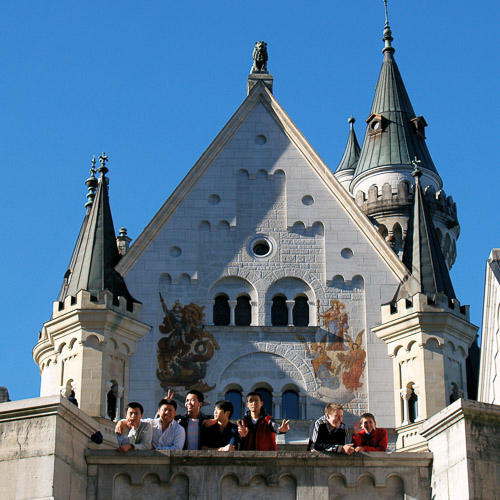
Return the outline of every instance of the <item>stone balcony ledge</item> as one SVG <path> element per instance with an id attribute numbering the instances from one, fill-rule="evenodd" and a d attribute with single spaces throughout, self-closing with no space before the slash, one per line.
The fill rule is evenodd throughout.
<path id="1" fill-rule="evenodd" d="M 241 451 L 231 452 L 199 451 L 135 451 L 123 454 L 113 450 L 101 450 L 87 449 L 86 456 L 89 482 L 88 497 L 96 500 L 114 498 L 165 498 L 210 500 L 215 499 L 289 499 L 312 500 L 329 498 L 430 499 L 430 474 L 433 453 L 363 453 L 352 456 L 316 452 L 292 451 L 262 452 Z"/>

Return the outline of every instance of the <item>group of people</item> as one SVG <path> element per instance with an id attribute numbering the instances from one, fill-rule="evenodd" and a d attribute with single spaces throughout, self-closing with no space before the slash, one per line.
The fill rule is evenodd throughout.
<path id="1" fill-rule="evenodd" d="M 153 448 L 159 450 L 212 450 L 225 451 L 244 450 L 277 451 L 276 434 L 284 434 L 290 429 L 289 420 L 283 419 L 281 424 L 275 421 L 272 416 L 266 413 L 261 395 L 256 392 L 250 392 L 246 398 L 247 411 L 244 417 L 235 424 L 230 421 L 234 411 L 233 404 L 225 399 L 215 402 L 213 418 L 200 412 L 204 401 L 203 393 L 192 389 L 187 395 L 185 402 L 186 414 L 177 416 L 177 404 L 171 392 L 159 402 L 156 418 L 143 418 L 144 409 L 140 403 L 132 402 L 127 405 L 126 418 L 116 423 L 115 432 L 119 444 L 118 451 L 125 453 L 133 449 L 144 450 Z M 374 416 L 368 412 L 361 416 L 359 432 L 355 433 L 351 441 L 348 429 L 343 422 L 343 410 L 341 404 L 329 403 L 325 409 L 325 414 L 313 423 L 310 428 L 308 450 L 350 454 L 365 451 L 387 451 L 388 435 L 385 429 L 377 428 Z"/>

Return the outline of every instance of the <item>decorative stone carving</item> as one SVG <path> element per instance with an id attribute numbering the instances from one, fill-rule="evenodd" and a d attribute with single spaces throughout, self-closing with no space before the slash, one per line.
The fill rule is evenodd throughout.
<path id="1" fill-rule="evenodd" d="M 251 73 L 260 72 L 267 72 L 267 60 L 268 62 L 267 44 L 263 41 L 259 41 L 255 43 L 254 50 L 252 56 L 254 61 L 252 66 Z"/>

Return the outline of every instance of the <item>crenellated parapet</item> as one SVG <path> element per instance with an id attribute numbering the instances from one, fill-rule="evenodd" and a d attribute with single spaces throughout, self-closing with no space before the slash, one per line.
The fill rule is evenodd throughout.
<path id="1" fill-rule="evenodd" d="M 128 301 L 125 297 L 117 296 L 106 290 L 102 290 L 97 294 L 93 294 L 85 290 L 80 290 L 76 295 L 68 296 L 62 301 L 55 301 L 53 304 L 53 310 L 52 319 L 59 317 L 74 309 L 89 309 L 98 310 L 100 309 L 111 310 L 124 315 L 133 319 L 140 320 L 141 312 L 141 303 Z"/>
<path id="2" fill-rule="evenodd" d="M 414 194 L 414 188 L 406 181 L 400 181 L 395 191 L 388 182 L 380 186 L 373 184 L 367 192 L 357 191 L 355 199 L 356 203 L 367 216 L 371 218 L 380 233 L 397 253 L 401 254 L 404 245 Z M 437 191 L 430 184 L 425 190 L 425 198 L 438 235 L 442 251 L 449 269 L 453 266 L 456 258 L 456 242 L 460 233 L 460 226 L 458 220 L 456 204 L 451 196 L 447 196 L 444 190 Z"/>

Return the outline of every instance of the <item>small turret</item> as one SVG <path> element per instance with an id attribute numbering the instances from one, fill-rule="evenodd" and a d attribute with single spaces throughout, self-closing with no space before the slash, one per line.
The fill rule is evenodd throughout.
<path id="1" fill-rule="evenodd" d="M 118 250 L 109 201 L 106 163 L 108 159 L 104 153 L 100 158 L 99 179 L 95 178 L 95 156 L 92 163 L 91 175 L 86 182 L 89 190 L 86 214 L 57 300 L 53 305 L 52 318 L 44 324 L 33 352 L 34 359 L 40 368 L 41 380 L 40 396 L 61 394 L 71 400 L 90 416 L 116 419 L 123 415 L 123 402 L 128 396 L 130 359 L 137 343 L 151 328 L 140 321 L 141 304 L 131 296 L 123 278 L 114 268 L 121 256 Z M 130 240 L 124 232 L 121 236 L 127 246 Z"/>
<path id="2" fill-rule="evenodd" d="M 341 160 L 334 173 L 335 176 L 347 191 L 349 190 L 349 186 L 352 180 L 360 155 L 360 149 L 354 129 L 355 118 L 351 116 L 348 120 L 350 127 L 348 139 L 344 153 Z"/>
<path id="3" fill-rule="evenodd" d="M 382 306 L 382 324 L 372 329 L 378 338 L 386 342 L 389 356 L 393 358 L 396 426 L 398 433 L 397 447 L 406 450 L 425 450 L 426 442 L 418 433 L 419 424 L 461 397 L 467 397 L 467 371 L 466 360 L 469 349 L 477 334 L 477 327 L 470 322 L 468 306 L 463 306 L 458 302 L 441 249 L 438 242 L 427 201 L 420 183 L 422 172 L 419 168 L 419 161 L 415 158 L 413 175 L 415 179 L 414 192 L 403 255 L 403 261 L 409 270 L 407 279 L 399 288 L 392 302 Z"/>

